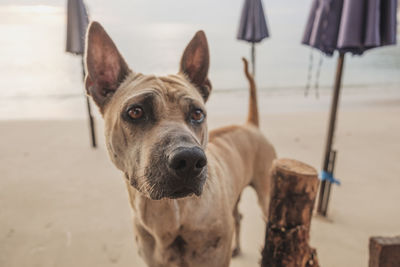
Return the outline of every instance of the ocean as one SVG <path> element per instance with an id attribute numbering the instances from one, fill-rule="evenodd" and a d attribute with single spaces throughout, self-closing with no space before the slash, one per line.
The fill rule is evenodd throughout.
<path id="1" fill-rule="evenodd" d="M 211 60 L 210 77 L 215 95 L 210 104 L 218 112 L 223 113 L 233 100 L 240 103 L 248 87 L 243 72 L 241 56 L 250 57 L 250 44 L 236 40 L 236 36 L 243 0 L 197 0 L 129 0 L 86 0 L 91 19 L 100 21 L 113 39 L 133 71 L 145 73 L 165 74 L 177 72 L 182 51 L 197 30 L 202 29 L 206 32 L 210 46 Z M 0 80 L 2 84 L 0 91 L 0 119 L 57 119 L 82 118 L 86 116 L 83 93 L 81 57 L 65 53 L 66 23 L 66 1 L 56 0 L 0 0 Z M 336 56 L 329 58 L 300 44 L 310 6 L 311 0 L 263 0 L 271 37 L 256 46 L 256 78 L 260 94 L 260 101 L 265 100 L 268 104 L 265 112 L 289 112 L 299 110 L 327 109 L 335 74 Z M 350 106 L 355 103 L 368 103 L 374 99 L 391 100 L 400 100 L 400 45 L 367 51 L 363 56 L 347 56 L 342 88 L 352 101 L 346 103 Z M 308 74 L 311 54 L 313 59 L 310 95 L 306 100 L 303 96 Z M 319 99 L 314 98 L 316 82 L 321 95 Z M 320 76 L 317 80 L 318 63 L 322 60 Z"/>

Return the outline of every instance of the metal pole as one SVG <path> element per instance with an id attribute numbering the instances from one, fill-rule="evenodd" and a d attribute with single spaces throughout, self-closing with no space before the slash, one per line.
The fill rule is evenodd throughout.
<path id="1" fill-rule="evenodd" d="M 323 165 L 323 170 L 328 172 L 334 170 L 329 170 L 329 166 L 331 161 L 331 155 L 333 139 L 334 135 L 336 118 L 341 86 L 342 75 L 344 63 L 345 55 L 344 53 L 340 53 L 338 59 L 337 64 L 336 77 L 334 87 L 334 93 L 332 103 L 331 105 L 330 118 L 328 129 L 328 133 L 326 143 Z M 324 180 L 321 184 L 320 189 L 317 210 L 318 213 L 323 216 L 326 216 L 331 186 L 329 181 Z"/>
<path id="2" fill-rule="evenodd" d="M 94 119 L 92 115 L 90 101 L 88 96 L 86 95 L 85 94 L 87 107 L 89 121 L 90 133 L 91 135 L 92 147 L 95 148 L 97 147 L 96 140 L 95 129 L 95 124 Z M 82 59 L 82 67 L 83 79 L 85 79 L 85 71 L 83 57 Z"/>
<path id="3" fill-rule="evenodd" d="M 255 44 L 253 41 L 252 45 L 251 52 L 252 70 L 252 74 L 254 78 L 255 76 Z"/>
<path id="4" fill-rule="evenodd" d="M 89 97 L 86 94 L 87 109 L 88 111 L 89 123 L 91 135 L 92 145 L 93 148 L 96 148 L 97 146 L 96 142 L 95 129 L 94 130 L 95 126 L 94 119 L 91 112 L 91 109 Z"/>
<path id="5" fill-rule="evenodd" d="M 331 190 L 332 183 L 330 182 L 328 182 L 325 187 L 325 195 L 323 199 L 324 202 L 322 204 L 323 209 L 325 212 L 324 211 L 324 216 L 326 216 L 327 212 L 327 207 L 329 202 Z M 334 174 L 334 170 L 336 157 L 337 154 L 335 150 L 332 150 L 330 156 L 330 161 L 329 165 L 328 170 L 333 175 Z"/>

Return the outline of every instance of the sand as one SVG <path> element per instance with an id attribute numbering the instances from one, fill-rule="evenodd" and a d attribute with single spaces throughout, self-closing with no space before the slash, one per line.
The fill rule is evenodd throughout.
<path id="1" fill-rule="evenodd" d="M 90 148 L 86 120 L 39 121 L 20 121 L 0 121 L 0 267 L 49 266 L 146 266 L 137 255 L 131 225 L 131 212 L 122 176 L 109 161 L 102 136 L 96 150 Z M 341 110 L 335 145 L 339 152 L 336 165 L 336 176 L 341 179 L 342 185 L 333 188 L 328 220 L 315 216 L 312 223 L 311 242 L 317 249 L 320 262 L 323 267 L 367 266 L 368 256 L 368 238 L 372 235 L 395 235 L 400 233 L 400 163 L 400 105 L 393 104 L 388 106 L 378 105 Z M 275 146 L 279 156 L 301 160 L 320 169 L 327 123 L 327 112 L 311 112 L 297 112 L 262 115 L 262 129 Z M 258 266 L 265 228 L 252 189 L 246 189 L 240 207 L 244 215 L 242 235 L 243 254 L 232 261 L 231 266 Z M 210 128 L 244 120 L 245 115 L 209 115 Z M 102 125 L 97 123 L 98 133 L 102 135 Z"/>

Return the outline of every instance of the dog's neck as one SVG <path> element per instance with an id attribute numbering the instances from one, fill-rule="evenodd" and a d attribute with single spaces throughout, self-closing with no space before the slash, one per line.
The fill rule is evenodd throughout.
<path id="1" fill-rule="evenodd" d="M 154 231 L 171 232 L 178 232 L 183 222 L 182 221 L 186 215 L 185 214 L 185 208 L 194 196 L 180 199 L 169 199 L 153 200 L 144 195 L 131 186 L 127 180 L 126 184 L 128 189 L 131 204 L 136 220 Z"/>

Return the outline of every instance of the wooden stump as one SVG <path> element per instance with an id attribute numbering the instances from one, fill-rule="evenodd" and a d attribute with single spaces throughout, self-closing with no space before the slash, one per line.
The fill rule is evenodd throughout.
<path id="1" fill-rule="evenodd" d="M 400 267 L 400 236 L 395 237 L 370 237 L 369 248 L 370 255 L 369 262 L 369 267 Z"/>
<path id="2" fill-rule="evenodd" d="M 262 252 L 261 267 L 276 267 L 280 266 L 291 267 L 319 266 L 315 249 L 309 247 L 309 232 L 313 209 L 319 182 L 317 171 L 310 166 L 295 160 L 285 159 L 279 159 L 274 162 L 272 173 L 272 179 L 271 198 L 269 210 L 269 215 L 266 233 L 265 246 Z"/>

